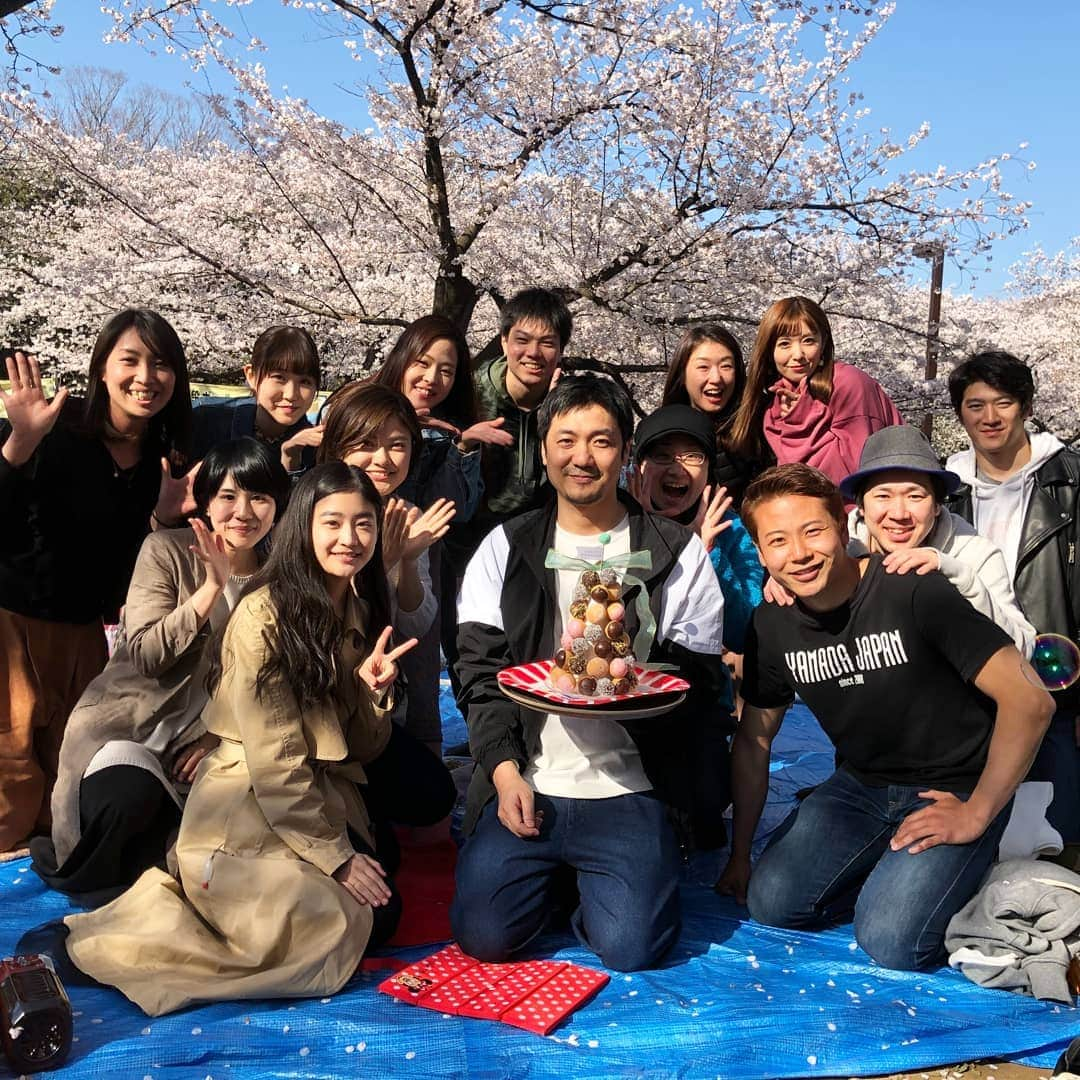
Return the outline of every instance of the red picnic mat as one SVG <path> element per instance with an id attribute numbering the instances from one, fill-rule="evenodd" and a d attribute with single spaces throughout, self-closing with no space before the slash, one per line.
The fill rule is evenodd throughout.
<path id="1" fill-rule="evenodd" d="M 544 1035 L 548 1033 L 609 981 L 608 974 L 562 961 L 531 961 L 504 963 L 483 963 L 465 954 L 454 944 L 410 965 L 383 981 L 378 990 L 411 1004 L 455 1015 L 494 1020 Z"/>
<path id="2" fill-rule="evenodd" d="M 450 941 L 453 937 L 449 921 L 449 908 L 453 895 L 457 848 L 448 834 L 432 841 L 416 842 L 410 829 L 400 828 L 396 830 L 401 849 L 401 863 L 393 879 L 402 899 L 402 916 L 395 934 L 387 944 L 388 948 L 402 948 Z"/>

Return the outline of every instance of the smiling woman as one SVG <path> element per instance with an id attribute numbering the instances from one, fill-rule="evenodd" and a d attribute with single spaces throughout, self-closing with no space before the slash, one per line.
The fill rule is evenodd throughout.
<path id="1" fill-rule="evenodd" d="M 399 633 L 421 639 L 420 655 L 404 660 L 407 675 L 417 690 L 398 706 L 408 730 L 437 753 L 441 751 L 441 725 L 438 712 L 437 600 L 432 580 L 430 551 L 446 533 L 457 508 L 452 500 L 437 497 L 423 510 L 396 494 L 414 475 L 424 443 L 417 414 L 405 395 L 380 382 L 350 384 L 336 392 L 326 407 L 327 418 L 318 457 L 319 462 L 339 460 L 363 470 L 386 503 L 382 558 L 396 601 L 392 624 Z"/>
<path id="2" fill-rule="evenodd" d="M 154 532 L 143 544 L 127 596 L 117 648 L 103 672 L 90 684 L 72 713 L 64 735 L 52 805 L 52 839 L 36 838 L 31 844 L 34 870 L 55 889 L 101 901 L 130 884 L 150 865 L 162 861 L 198 763 L 218 740 L 207 734 L 200 718 L 207 701 L 205 652 L 212 632 L 224 625 L 243 588 L 261 562 L 262 544 L 288 500 L 289 482 L 275 452 L 253 439 L 221 444 L 207 455 L 193 483 L 198 514 L 189 528 Z"/>
<path id="3" fill-rule="evenodd" d="M 877 430 L 904 422 L 892 401 L 876 381 L 855 367 L 835 361 L 832 332 L 825 311 L 808 297 L 790 297 L 774 302 L 765 313 L 758 329 L 744 392 L 732 425 L 731 442 L 736 453 L 758 460 L 771 455 L 778 464 L 805 463 L 820 470 L 836 483 L 855 468 L 865 440 Z"/>
<path id="4" fill-rule="evenodd" d="M 668 372 L 662 396 L 662 406 L 680 404 L 689 406 L 704 414 L 713 424 L 716 448 L 715 480 L 726 487 L 737 510 L 744 489 L 754 471 L 754 464 L 747 456 L 734 452 L 730 440 L 730 429 L 745 387 L 746 373 L 741 348 L 733 334 L 719 323 L 701 323 L 686 330 L 676 346 Z"/>
<path id="5" fill-rule="evenodd" d="M 97 337 L 91 356 L 86 397 L 81 406 L 60 389 L 50 403 L 45 397 L 38 360 L 18 351 L 6 359 L 10 390 L 0 394 L 8 419 L 0 424 L 0 514 L 4 540 L 0 552 L 0 715 L 9 719 L 0 732 L 0 852 L 49 827 L 49 800 L 62 735 L 69 711 L 108 659 L 102 621 L 115 622 L 152 516 L 159 522 L 175 522 L 183 515 L 190 477 L 174 481 L 171 471 L 184 462 L 191 410 L 184 350 L 174 330 L 159 314 L 143 309 L 127 309 L 110 318 Z"/>
<path id="6" fill-rule="evenodd" d="M 152 1016 L 198 1001 L 333 994 L 349 979 L 369 945 L 383 943 L 395 929 L 402 903 L 392 883 L 393 861 L 379 841 L 387 817 L 425 825 L 447 813 L 456 792 L 443 764 L 407 738 L 388 718 L 398 660 L 415 642 L 392 646 L 379 524 L 381 499 L 367 475 L 338 461 L 314 467 L 295 487 L 269 558 L 208 648 L 210 700 L 202 714 L 207 731 L 220 740 L 200 763 L 175 842 L 176 878 L 152 867 L 118 900 L 99 911 L 69 918 L 68 952 L 82 971 L 115 986 Z"/>
<path id="7" fill-rule="evenodd" d="M 311 335 L 301 327 L 283 325 L 270 327 L 258 336 L 253 346 L 250 362 L 244 366 L 245 379 L 254 397 L 231 398 L 198 404 L 193 413 L 192 455 L 200 459 L 215 445 L 226 440 L 247 437 L 258 438 L 281 450 L 283 465 L 290 471 L 300 470 L 305 452 L 310 456 L 317 441 L 307 417 L 320 386 L 321 376 L 318 348 Z"/>

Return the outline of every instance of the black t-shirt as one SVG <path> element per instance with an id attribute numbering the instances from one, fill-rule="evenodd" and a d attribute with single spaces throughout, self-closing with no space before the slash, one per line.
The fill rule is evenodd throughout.
<path id="1" fill-rule="evenodd" d="M 976 611 L 940 573 L 898 575 L 885 573 L 879 556 L 873 555 L 851 600 L 829 613 L 812 613 L 799 605 L 784 607 L 764 602 L 756 609 L 745 648 L 743 697 L 760 709 L 791 705 L 797 692 L 812 710 L 837 749 L 846 769 L 869 786 L 917 785 L 961 792 L 972 791 L 983 769 L 994 724 L 995 704 L 970 683 L 994 653 L 1013 642 L 1000 628 Z"/>

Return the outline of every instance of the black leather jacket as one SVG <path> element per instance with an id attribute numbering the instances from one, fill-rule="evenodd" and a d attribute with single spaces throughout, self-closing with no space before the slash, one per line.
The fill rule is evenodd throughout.
<path id="1" fill-rule="evenodd" d="M 1034 473 L 1034 485 L 1022 529 L 1014 580 L 1017 599 L 1038 633 L 1056 633 L 1077 641 L 1080 624 L 1080 563 L 1077 556 L 1080 545 L 1080 506 L 1077 499 L 1080 486 L 1080 454 L 1065 447 Z M 973 518 L 971 488 L 964 484 L 948 501 L 949 508 L 971 522 Z M 1068 690 L 1054 694 L 1058 708 L 1080 708 L 1080 683 Z"/>

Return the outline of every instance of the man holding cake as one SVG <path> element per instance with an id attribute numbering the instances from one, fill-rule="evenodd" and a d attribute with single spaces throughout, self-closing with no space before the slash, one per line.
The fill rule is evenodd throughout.
<path id="1" fill-rule="evenodd" d="M 681 525 L 643 510 L 617 486 L 628 453 L 633 427 L 629 399 L 614 382 L 597 376 L 564 377 L 543 403 L 538 420 L 543 462 L 555 497 L 549 505 L 511 520 L 490 532 L 467 568 L 459 603 L 460 696 L 476 767 L 469 791 L 451 922 L 463 950 L 483 960 L 502 961 L 542 931 L 560 896 L 559 882 L 576 883 L 572 925 L 579 938 L 610 968 L 628 971 L 652 966 L 670 949 L 679 932 L 677 880 L 680 845 L 717 846 L 724 838 L 721 813 L 731 799 L 726 737 L 734 729 L 727 669 L 721 661 L 723 597 L 700 539 Z M 553 688 L 597 700 L 598 713 L 581 718 L 525 708 L 502 696 L 496 674 L 509 666 L 555 659 Z M 691 683 L 685 702 L 666 715 L 635 719 L 604 713 L 598 699 L 634 692 L 638 664 L 669 664 Z"/>

